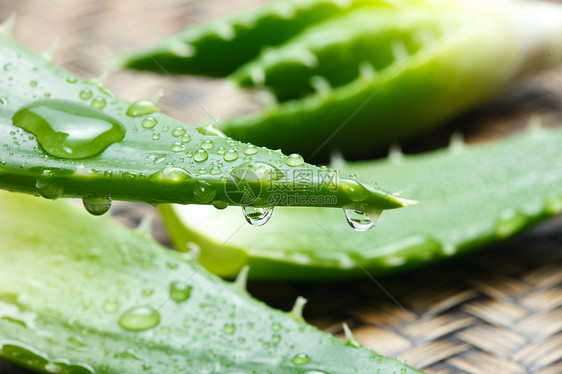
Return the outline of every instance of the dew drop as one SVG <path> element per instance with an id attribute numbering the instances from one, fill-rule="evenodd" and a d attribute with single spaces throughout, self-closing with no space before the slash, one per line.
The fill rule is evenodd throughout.
<path id="1" fill-rule="evenodd" d="M 53 156 L 64 158 L 84 158 L 98 155 L 110 145 L 121 140 L 125 135 L 125 130 L 121 123 L 109 116 L 85 105 L 63 100 L 40 100 L 20 108 L 12 118 L 13 124 L 35 135 L 39 143 L 47 153 Z"/>
<path id="2" fill-rule="evenodd" d="M 73 76 L 71 76 L 66 79 L 67 82 L 72 84 L 77 82 L 77 78 Z"/>
<path id="3" fill-rule="evenodd" d="M 209 171 L 210 174 L 213 175 L 217 175 L 221 173 L 221 169 L 217 167 L 212 167 Z"/>
<path id="4" fill-rule="evenodd" d="M 108 313 L 114 313 L 119 309 L 119 305 L 118 301 L 113 299 L 108 299 L 110 300 L 106 300 L 103 305 L 103 310 Z"/>
<path id="5" fill-rule="evenodd" d="M 171 150 L 173 152 L 181 152 L 185 150 L 185 146 L 180 142 L 176 142 L 172 145 Z"/>
<path id="6" fill-rule="evenodd" d="M 294 153 L 294 154 L 289 155 L 285 161 L 288 166 L 299 166 L 304 164 L 304 160 L 302 156 L 298 154 Z"/>
<path id="7" fill-rule="evenodd" d="M 224 160 L 230 162 L 235 160 L 238 159 L 239 155 L 237 151 L 230 149 L 224 153 L 223 158 Z"/>
<path id="8" fill-rule="evenodd" d="M 291 360 L 291 362 L 295 365 L 303 365 L 308 364 L 311 360 L 311 359 L 307 354 L 303 353 L 297 353 Z"/>
<path id="9" fill-rule="evenodd" d="M 226 323 L 228 324 L 224 324 L 223 328 L 223 332 L 226 334 L 230 335 L 234 334 L 236 330 L 236 326 L 235 325 L 231 323 Z"/>
<path id="10" fill-rule="evenodd" d="M 82 201 L 85 208 L 90 214 L 98 216 L 104 214 L 110 210 L 111 206 L 111 199 L 108 197 L 83 197 Z"/>
<path id="11" fill-rule="evenodd" d="M 201 143 L 201 148 L 204 150 L 208 150 L 213 148 L 214 147 L 214 143 L 213 142 L 209 140 L 206 140 Z"/>
<path id="12" fill-rule="evenodd" d="M 167 166 L 167 167 L 161 170 L 156 172 L 149 176 L 149 180 L 156 182 L 181 182 L 190 179 L 191 175 L 184 169 L 171 166 Z"/>
<path id="13" fill-rule="evenodd" d="M 153 328 L 159 324 L 160 320 L 160 316 L 158 312 L 153 308 L 149 306 L 142 306 L 138 307 L 133 307 L 127 311 L 119 318 L 118 323 L 123 329 L 131 331 L 142 331 L 147 330 Z"/>
<path id="14" fill-rule="evenodd" d="M 162 131 L 165 132 L 169 131 L 169 129 L 170 129 L 168 125 L 164 125 L 162 128 Z"/>
<path id="15" fill-rule="evenodd" d="M 146 129 L 150 129 L 155 127 L 157 123 L 157 121 L 154 117 L 150 116 L 149 116 L 145 118 L 144 118 L 141 123 L 141 126 Z"/>
<path id="16" fill-rule="evenodd" d="M 38 83 L 37 81 L 33 80 L 31 81 L 30 82 L 30 86 L 32 87 L 36 87 Z"/>
<path id="17" fill-rule="evenodd" d="M 160 139 L 160 137 L 161 137 L 159 133 L 155 132 L 157 133 L 153 133 L 152 136 L 152 140 L 156 141 Z"/>
<path id="18" fill-rule="evenodd" d="M 79 96 L 82 100 L 86 100 L 90 99 L 93 95 L 93 93 L 90 89 L 86 88 L 82 90 L 81 90 L 79 94 Z"/>
<path id="19" fill-rule="evenodd" d="M 190 135 L 184 135 L 186 136 L 182 136 L 182 138 L 180 140 L 184 143 L 188 143 L 192 140 L 191 139 Z"/>
<path id="20" fill-rule="evenodd" d="M 177 281 L 170 283 L 170 298 L 177 303 L 184 302 L 188 300 L 191 294 L 193 287 L 184 283 Z"/>
<path id="21" fill-rule="evenodd" d="M 172 134 L 174 137 L 178 137 L 183 136 L 186 132 L 186 130 L 182 127 L 178 127 L 172 130 Z M 182 140 L 183 142 L 183 139 Z"/>
<path id="22" fill-rule="evenodd" d="M 244 154 L 249 155 L 253 155 L 257 153 L 258 151 L 257 147 L 256 147 L 253 145 L 248 145 L 244 150 Z"/>
<path id="23" fill-rule="evenodd" d="M 261 226 L 268 222 L 271 216 L 273 211 L 273 207 L 258 207 L 244 206 L 242 208 L 244 216 L 247 222 L 254 226 Z"/>
<path id="24" fill-rule="evenodd" d="M 90 104 L 91 107 L 95 109 L 101 109 L 105 107 L 107 105 L 106 100 L 101 97 L 95 97 Z"/>
<path id="25" fill-rule="evenodd" d="M 354 230 L 359 232 L 366 231 L 375 226 L 381 213 L 380 211 L 374 211 L 368 214 L 364 212 L 352 209 L 348 209 L 344 208 L 344 212 L 346 219 L 348 223 Z"/>
<path id="26" fill-rule="evenodd" d="M 155 102 L 148 100 L 140 100 L 131 104 L 128 108 L 126 113 L 128 116 L 135 117 L 146 115 L 151 113 L 160 112 L 160 110 Z"/>
<path id="27" fill-rule="evenodd" d="M 223 147 L 221 147 L 217 149 L 217 154 L 222 155 L 226 152 L 226 149 Z"/>
<path id="28" fill-rule="evenodd" d="M 255 162 L 253 163 L 243 164 L 233 168 L 230 175 L 238 180 L 251 181 L 258 181 L 269 182 L 278 180 L 283 178 L 284 174 L 280 170 L 274 166 L 266 163 L 260 162 Z"/>
<path id="29" fill-rule="evenodd" d="M 199 202 L 203 203 L 207 203 L 212 201 L 216 195 L 216 191 L 214 187 L 210 183 L 203 181 L 197 181 L 194 188 L 194 198 Z"/>
<path id="30" fill-rule="evenodd" d="M 199 150 L 193 155 L 193 159 L 197 162 L 202 162 L 208 159 L 208 153 L 204 150 Z"/>

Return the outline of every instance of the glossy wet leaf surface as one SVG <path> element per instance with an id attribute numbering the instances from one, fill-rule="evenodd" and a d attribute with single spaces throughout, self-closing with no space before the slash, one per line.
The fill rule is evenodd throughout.
<path id="1" fill-rule="evenodd" d="M 156 204 L 165 202 L 224 205 L 253 205 L 263 207 L 279 205 L 269 197 L 276 192 L 269 188 L 273 182 L 277 188 L 293 192 L 305 198 L 297 205 L 348 206 L 358 209 L 382 209 L 399 207 L 407 204 L 368 183 L 368 194 L 360 201 L 346 190 L 347 178 L 330 178 L 331 184 L 325 182 L 326 177 L 335 175 L 333 170 L 321 169 L 305 163 L 300 155 L 285 156 L 280 152 L 229 139 L 211 126 L 195 129 L 161 113 L 156 103 L 150 100 L 140 100 L 131 104 L 118 98 L 99 81 L 85 81 L 58 67 L 43 56 L 27 50 L 0 32 L 0 87 L 3 95 L 0 100 L 0 188 L 40 195 L 47 198 L 68 197 L 82 197 L 87 210 L 95 214 L 105 213 L 112 199 L 138 201 Z M 305 173 L 307 189 L 303 191 L 294 188 L 297 171 Z M 330 195 L 334 199 L 311 203 L 307 198 L 313 195 Z M 261 174 L 252 179 L 252 170 L 266 170 L 275 174 L 274 180 Z M 244 178 L 243 170 L 249 170 L 248 176 Z"/>
<path id="2" fill-rule="evenodd" d="M 379 356 L 364 348 L 355 348 L 295 319 L 287 314 L 267 307 L 236 287 L 223 281 L 185 260 L 182 255 L 165 249 L 142 235 L 105 218 L 92 217 L 80 209 L 60 201 L 55 202 L 21 194 L 1 192 L 0 229 L 0 274 L 0 358 L 39 372 L 50 373 L 210 373 L 259 373 L 340 374 L 381 372 L 418 373 L 403 363 Z"/>
<path id="3" fill-rule="evenodd" d="M 358 233 L 336 222 L 343 215 L 341 211 L 311 208 L 299 211 L 291 208 L 277 209 L 268 226 L 258 229 L 244 228 L 230 238 L 217 257 L 236 258 L 241 265 L 249 264 L 252 270 L 250 277 L 269 279 L 300 279 L 364 277 L 364 269 L 375 275 L 385 274 L 422 266 L 475 250 L 513 235 L 527 227 L 562 211 L 562 130 L 535 130 L 500 142 L 473 146 L 455 143 L 449 148 L 422 155 L 409 155 L 394 154 L 391 160 L 346 163 L 341 171 L 376 177 L 388 186 L 404 185 L 404 193 L 420 196 L 420 205 L 400 211 L 383 212 L 376 229 L 365 233 Z M 162 211 L 175 245 L 184 250 L 190 248 L 185 243 L 195 242 L 199 245 L 205 258 L 236 229 L 236 211 L 215 212 L 204 207 L 163 206 Z M 212 271 L 225 276 L 232 276 L 235 270 L 221 264 L 215 257 L 207 267 Z M 220 230 L 209 228 L 212 221 Z"/>
<path id="4" fill-rule="evenodd" d="M 229 119 L 223 125 L 224 132 L 233 137 L 308 155 L 325 156 L 333 149 L 343 150 L 346 155 L 357 157 L 385 149 L 392 142 L 410 140 L 496 95 L 509 83 L 526 72 L 554 65 L 562 60 L 562 7 L 555 4 L 509 2 L 431 1 L 330 1 L 319 0 L 300 2 L 280 1 L 190 30 L 167 41 L 150 51 L 131 56 L 124 65 L 135 68 L 157 70 L 154 59 L 168 70 L 190 74 L 227 75 L 240 86 L 266 88 L 276 98 L 258 112 Z M 201 70 L 198 65 L 218 59 L 236 62 L 237 71 Z M 190 55 L 180 54 L 178 46 L 190 47 Z M 228 35 L 221 33 L 224 29 L 231 30 Z M 240 47 L 244 42 L 248 50 Z"/>

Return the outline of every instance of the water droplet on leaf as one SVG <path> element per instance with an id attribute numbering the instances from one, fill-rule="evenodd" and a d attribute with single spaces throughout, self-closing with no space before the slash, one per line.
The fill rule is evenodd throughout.
<path id="1" fill-rule="evenodd" d="M 170 284 L 170 298 L 177 303 L 184 302 L 188 300 L 191 294 L 193 287 L 189 285 L 177 281 Z"/>
<path id="2" fill-rule="evenodd" d="M 154 117 L 150 116 L 144 118 L 141 124 L 143 128 L 150 129 L 155 127 L 157 123 L 157 121 Z"/>
<path id="3" fill-rule="evenodd" d="M 140 100 L 131 104 L 128 108 L 126 113 L 128 116 L 135 117 L 146 115 L 151 113 L 160 112 L 160 110 L 157 105 L 157 104 L 150 100 Z"/>
<path id="4" fill-rule="evenodd" d="M 160 316 L 158 312 L 153 308 L 149 306 L 142 306 L 138 307 L 133 307 L 127 311 L 119 318 L 118 323 L 123 329 L 131 331 L 142 331 L 147 330 L 153 328 L 159 324 L 160 320 Z"/>
<path id="5" fill-rule="evenodd" d="M 311 359 L 307 354 L 303 353 L 297 353 L 291 360 L 291 362 L 295 365 L 303 365 L 308 364 L 311 360 Z"/>
<path id="6" fill-rule="evenodd" d="M 237 151 L 231 149 L 227 151 L 226 151 L 223 156 L 224 160 L 230 162 L 235 160 L 238 159 L 239 155 Z"/>
<path id="7" fill-rule="evenodd" d="M 201 162 L 207 160 L 208 156 L 208 154 L 206 151 L 202 150 L 198 150 L 193 156 L 193 159 L 197 162 Z"/>
<path id="8" fill-rule="evenodd" d="M 285 162 L 289 166 L 299 166 L 304 164 L 304 160 L 302 156 L 298 154 L 295 153 L 288 156 Z"/>
<path id="9" fill-rule="evenodd" d="M 110 145 L 121 140 L 125 135 L 125 130 L 121 123 L 109 116 L 85 105 L 63 100 L 41 100 L 22 107 L 12 116 L 13 124 L 35 135 L 39 143 L 47 153 L 53 156 L 64 158 L 84 158 L 98 155 Z"/>

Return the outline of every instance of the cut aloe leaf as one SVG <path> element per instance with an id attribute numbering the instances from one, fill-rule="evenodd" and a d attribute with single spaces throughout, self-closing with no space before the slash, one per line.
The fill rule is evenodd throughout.
<path id="1" fill-rule="evenodd" d="M 219 77 L 228 75 L 250 60 L 258 56 L 264 47 L 277 45 L 299 33 L 310 25 L 360 7 L 369 6 L 375 3 L 385 7 L 391 7 L 388 2 L 376 0 L 285 0 L 265 4 L 253 12 L 243 12 L 224 20 L 205 25 L 199 28 L 186 30 L 180 34 L 172 37 L 147 50 L 129 53 L 118 58 L 117 63 L 122 66 L 140 70 L 147 70 L 163 73 L 162 68 L 172 73 L 215 76 Z"/>
<path id="2" fill-rule="evenodd" d="M 224 282 L 183 258 L 181 254 L 163 248 L 140 233 L 123 227 L 110 219 L 92 217 L 66 202 L 38 199 L 22 194 L 0 192 L 0 275 L 0 358 L 41 373 L 107 374 L 168 373 L 269 373 L 273 374 L 322 373 L 338 374 L 383 372 L 420 373 L 401 362 L 380 356 L 364 348 L 355 348 L 302 322 L 287 313 L 274 310 L 253 299 L 237 285 Z"/>
<path id="3" fill-rule="evenodd" d="M 275 94 L 280 103 L 273 102 L 257 112 L 232 118 L 224 123 L 222 129 L 234 138 L 308 155 L 327 156 L 332 149 L 340 149 L 350 156 L 357 157 L 383 149 L 393 142 L 413 139 L 418 135 L 445 123 L 455 116 L 491 98 L 524 73 L 562 63 L 562 5 L 549 3 L 516 1 L 421 0 L 417 1 L 367 1 L 358 7 L 354 1 L 345 2 L 350 8 L 335 15 L 312 22 L 282 42 L 264 50 L 256 57 L 251 57 L 230 77 L 241 86 L 263 87 Z M 266 7 L 247 12 L 247 18 L 260 17 Z M 216 24 L 225 27 L 233 24 L 231 20 Z M 182 72 L 193 73 L 188 64 Z M 207 26 L 190 31 L 195 35 Z"/>
<path id="4" fill-rule="evenodd" d="M 511 236 L 530 226 L 562 211 L 562 129 L 534 131 L 492 144 L 465 146 L 456 142 L 449 148 L 427 154 L 407 156 L 395 153 L 391 159 L 376 161 L 347 163 L 341 170 L 376 177 L 386 185 L 393 187 L 404 186 L 404 193 L 419 196 L 421 202 L 414 210 L 385 212 L 378 223 L 378 229 L 367 233 L 356 233 L 336 221 L 342 212 L 312 208 L 297 211 L 290 208 L 278 209 L 270 226 L 254 230 L 242 230 L 233 235 L 215 255 L 214 250 L 236 229 L 236 213 L 228 210 L 219 214 L 204 207 L 161 206 L 161 210 L 175 246 L 183 252 L 196 246 L 200 248 L 202 259 L 214 255 L 208 266 L 211 271 L 223 276 L 232 277 L 241 266 L 250 265 L 252 271 L 249 277 L 264 279 L 307 279 L 364 277 L 365 270 L 376 276 L 423 266 L 476 250 Z M 239 267 L 222 265 L 227 259 L 235 259 Z"/>
<path id="5" fill-rule="evenodd" d="M 357 187 L 357 181 L 339 177 L 334 170 L 321 169 L 305 163 L 302 157 L 295 154 L 286 156 L 279 152 L 232 140 L 211 126 L 195 129 L 162 114 L 154 101 L 141 100 L 131 104 L 118 98 L 99 82 L 82 80 L 58 67 L 45 56 L 26 50 L 5 34 L 0 33 L 0 87 L 2 94 L 0 104 L 0 188 L 40 195 L 47 198 L 68 197 L 83 197 L 86 209 L 94 214 L 102 214 L 108 210 L 112 199 L 157 203 L 212 204 L 220 208 L 232 205 L 267 207 L 278 205 L 271 197 L 279 188 L 302 197 L 297 205 L 346 206 L 368 211 L 401 207 L 408 203 L 369 185 Z M 305 189 L 295 187 L 300 183 L 305 185 Z M 319 201 L 315 196 L 329 197 Z M 306 180 L 295 177 L 306 175 Z"/>

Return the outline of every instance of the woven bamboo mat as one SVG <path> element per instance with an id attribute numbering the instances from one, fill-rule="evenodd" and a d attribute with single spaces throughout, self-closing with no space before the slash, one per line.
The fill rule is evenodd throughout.
<path id="1" fill-rule="evenodd" d="M 288 310 L 297 296 L 302 295 L 309 299 L 305 312 L 306 320 L 324 330 L 343 338 L 342 323 L 346 322 L 361 343 L 379 353 L 407 360 L 409 364 L 430 373 L 529 373 L 562 374 L 562 218 L 557 218 L 531 231 L 494 247 L 436 267 L 403 275 L 379 279 L 377 285 L 368 279 L 351 282 L 325 283 L 251 283 L 249 292 L 275 307 Z M 263 0 L 162 0 L 158 2 L 131 0 L 0 0 L 0 19 L 4 19 L 14 10 L 19 14 L 14 33 L 17 40 L 35 51 L 46 50 L 55 38 L 59 39 L 55 62 L 86 78 L 99 76 L 108 60 L 120 50 L 148 45 L 160 38 L 180 30 L 187 24 L 195 24 L 258 3 Z M 535 76 L 513 86 L 498 100 L 461 118 L 451 127 L 435 132 L 418 144 L 405 147 L 406 151 L 416 152 L 446 145 L 452 131 L 461 131 L 469 143 L 499 138 L 524 129 L 531 114 L 540 114 L 545 126 L 562 125 L 562 68 Z M 227 117 L 235 113 L 250 110 L 257 105 L 250 95 L 233 95 L 219 81 L 202 78 L 179 78 L 180 87 L 175 81 L 160 75 L 129 72 L 110 73 L 108 85 L 116 94 L 129 100 L 149 98 L 162 87 L 166 93 L 160 102 L 163 111 L 182 121 L 195 125 L 209 121 L 208 115 L 183 90 L 188 90 L 211 115 Z M 154 208 L 143 204 L 115 203 L 111 214 L 125 225 L 135 226 L 142 217 Z M 155 237 L 164 244 L 169 243 L 160 221 L 156 219 L 153 230 Z M 0 361 L 0 374 L 27 374 L 27 372 Z"/>

